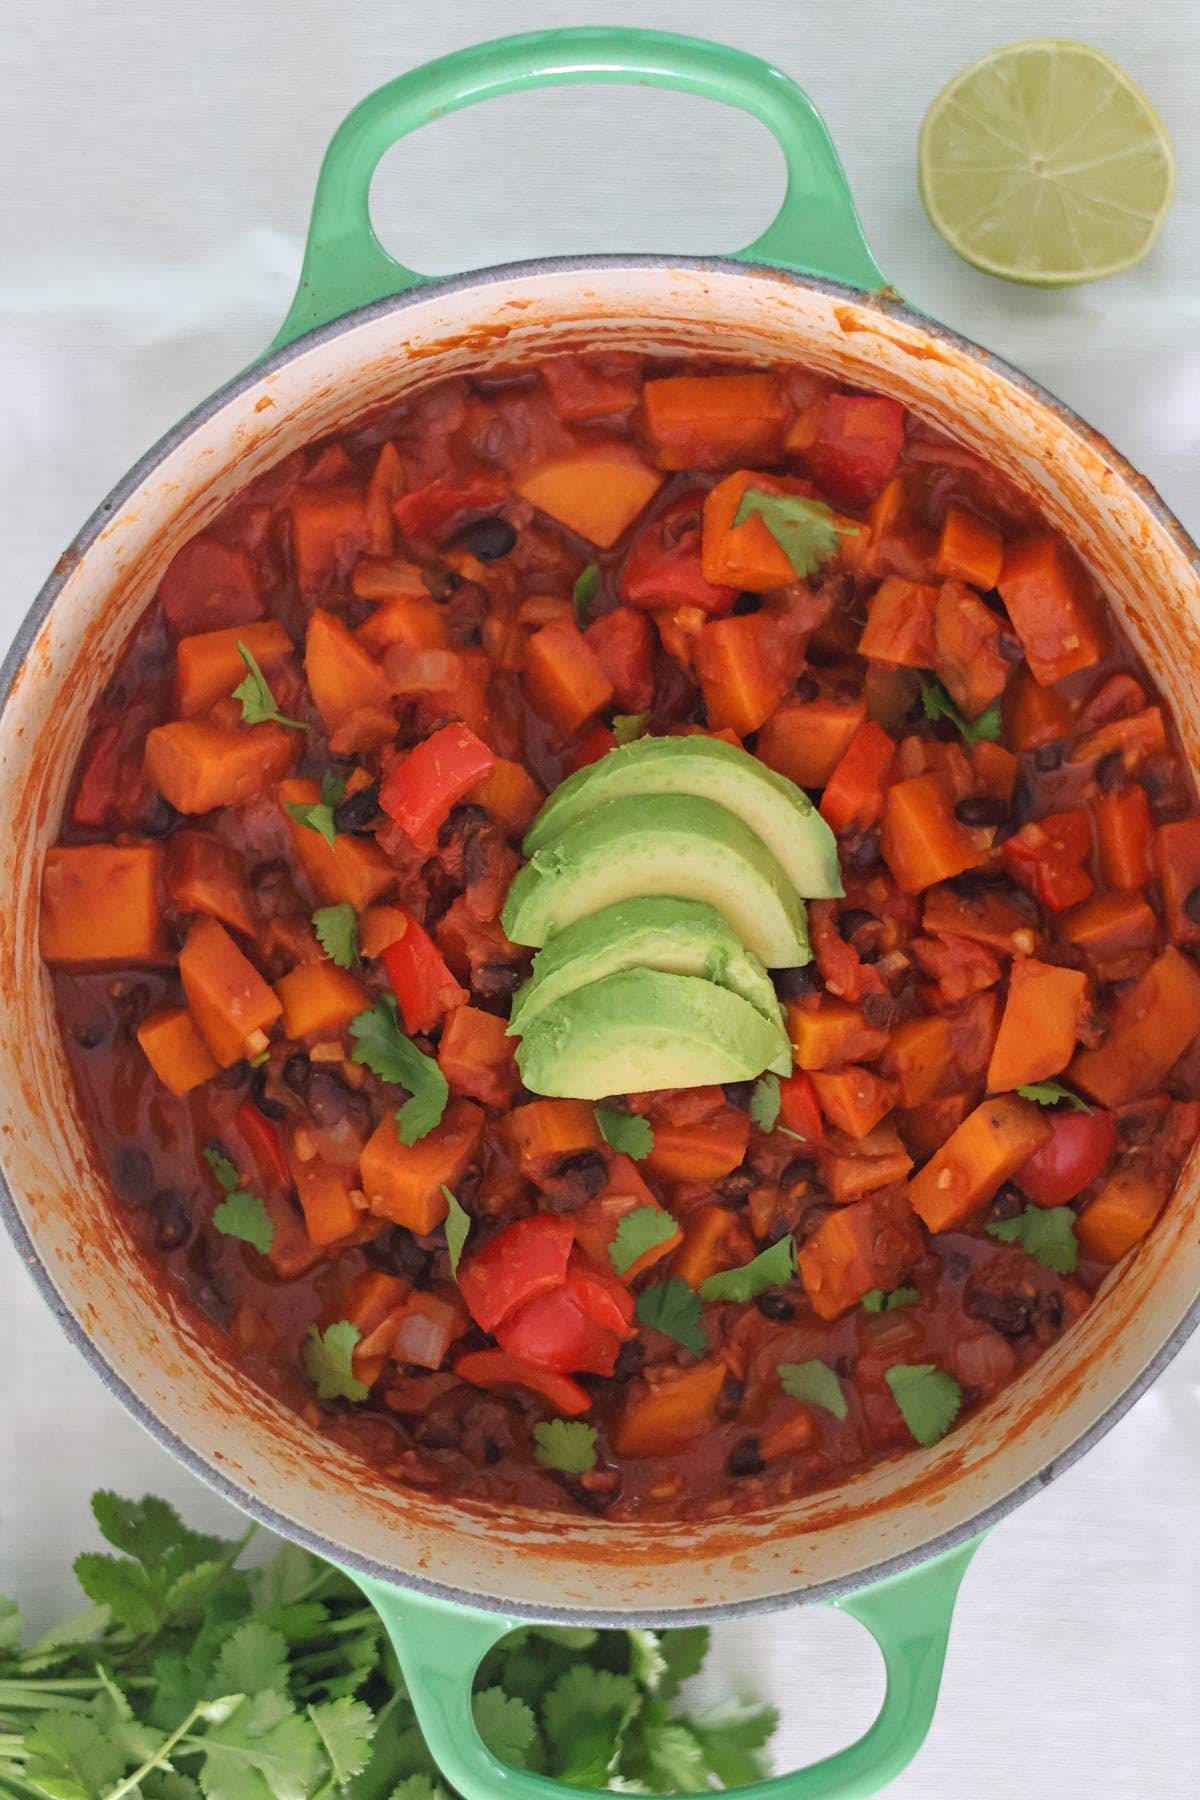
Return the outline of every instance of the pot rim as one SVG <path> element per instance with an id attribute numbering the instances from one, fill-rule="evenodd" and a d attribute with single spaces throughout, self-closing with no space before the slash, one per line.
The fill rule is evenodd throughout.
<path id="1" fill-rule="evenodd" d="M 100 1351 L 59 1291 L 20 1214 L 0 1165 L 0 1218 L 47 1306 L 104 1386 L 167 1453 L 246 1515 L 318 1556 L 369 1577 L 461 1607 L 523 1620 L 609 1628 L 656 1627 L 739 1618 L 830 1601 L 910 1571 L 978 1537 L 1070 1468 L 1127 1414 L 1200 1326 L 1200 1295 L 1140 1373 L 1060 1455 L 971 1518 L 920 1545 L 840 1578 L 753 1599 L 670 1610 L 609 1611 L 538 1606 L 472 1593 L 395 1568 L 338 1545 L 300 1521 L 287 1518 L 178 1438 Z M 111 519 L 161 463 L 217 412 L 267 375 L 359 326 L 418 305 L 433 292 L 440 296 L 537 276 L 603 270 L 689 270 L 787 282 L 915 324 L 931 337 L 962 351 L 1049 410 L 1100 453 L 1200 573 L 1200 550 L 1154 487 L 1106 438 L 1040 383 L 995 354 L 908 304 L 889 288 L 871 292 L 784 267 L 730 257 L 608 253 L 522 260 L 424 280 L 417 286 L 348 312 L 254 361 L 187 412 L 140 457 L 99 503 L 62 554 L 23 618 L 0 665 L 0 726 L 27 655 L 60 593 Z"/>

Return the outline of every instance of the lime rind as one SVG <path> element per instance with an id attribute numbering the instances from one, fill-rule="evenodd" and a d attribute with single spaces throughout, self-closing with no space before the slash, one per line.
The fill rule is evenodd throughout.
<path id="1" fill-rule="evenodd" d="M 972 65 L 953 79 L 932 104 L 920 129 L 919 166 L 922 201 L 935 228 L 965 260 L 991 274 L 1032 285 L 1064 285 L 1096 280 L 1136 265 L 1157 242 L 1174 193 L 1175 163 L 1169 138 L 1152 104 L 1112 61 L 1088 46 L 1063 40 L 1038 40 L 1004 47 Z"/>

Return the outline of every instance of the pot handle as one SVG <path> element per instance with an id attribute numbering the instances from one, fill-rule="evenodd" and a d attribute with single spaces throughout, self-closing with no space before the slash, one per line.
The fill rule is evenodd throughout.
<path id="1" fill-rule="evenodd" d="M 603 25 L 519 34 L 468 48 L 417 68 L 372 92 L 346 117 L 331 141 L 320 170 L 299 286 L 290 311 L 272 349 L 281 348 L 303 333 L 375 300 L 400 293 L 429 279 L 394 260 L 378 241 L 370 219 L 369 190 L 378 161 L 395 142 L 436 117 L 508 92 L 583 82 L 644 84 L 689 92 L 751 113 L 771 131 L 786 158 L 787 188 L 779 213 L 763 234 L 735 256 L 743 260 L 772 263 L 869 290 L 886 284 L 863 235 L 841 164 L 823 121 L 804 91 L 779 69 L 748 53 L 712 42 L 661 31 Z"/>
<path id="2" fill-rule="evenodd" d="M 811 1766 L 739 1789 L 747 1800 L 861 1800 L 880 1791 L 904 1769 L 920 1749 L 933 1719 L 955 1601 L 964 1574 L 980 1537 L 947 1554 L 833 1603 L 868 1627 L 884 1655 L 887 1681 L 883 1708 L 867 1732 L 850 1747 Z M 478 1611 L 405 1590 L 347 1571 L 377 1609 L 388 1631 L 431 1754 L 446 1780 L 466 1800 L 569 1800 L 579 1789 L 505 1764 L 485 1746 L 475 1726 L 471 1699 L 474 1677 L 483 1656 L 505 1636 L 528 1621 Z"/>

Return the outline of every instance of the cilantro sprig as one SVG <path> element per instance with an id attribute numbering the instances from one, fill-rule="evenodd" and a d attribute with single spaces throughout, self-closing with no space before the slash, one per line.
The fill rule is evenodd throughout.
<path id="1" fill-rule="evenodd" d="M 764 1073 L 755 1083 L 750 1097 L 749 1114 L 751 1122 L 767 1133 L 773 1130 L 779 1118 L 781 1107 L 780 1079 L 776 1074 Z"/>
<path id="2" fill-rule="evenodd" d="M 321 1400 L 341 1398 L 357 1403 L 367 1399 L 369 1387 L 353 1373 L 353 1352 L 361 1339 L 361 1331 L 349 1321 L 341 1320 L 331 1324 L 322 1332 L 315 1324 L 310 1327 L 301 1347 L 304 1366 Z"/>
<path id="3" fill-rule="evenodd" d="M 780 1363 L 777 1370 L 782 1388 L 789 1396 L 827 1411 L 840 1420 L 847 1418 L 848 1406 L 840 1381 L 835 1371 L 821 1360 L 815 1359 L 799 1363 Z"/>
<path id="4" fill-rule="evenodd" d="M 872 1289 L 863 1295 L 861 1303 L 864 1310 L 873 1314 L 885 1313 L 918 1304 L 921 1297 L 917 1288 L 910 1286 L 902 1286 L 890 1291 L 879 1289 Z"/>
<path id="5" fill-rule="evenodd" d="M 652 716 L 650 710 L 634 714 L 615 714 L 612 720 L 612 728 L 618 746 L 623 746 L 642 736 Z"/>
<path id="6" fill-rule="evenodd" d="M 573 584 L 572 595 L 573 608 L 577 626 L 582 630 L 588 625 L 591 604 L 599 593 L 601 578 L 599 566 L 594 563 L 588 563 Z"/>
<path id="7" fill-rule="evenodd" d="M 952 1376 L 931 1363 L 919 1365 L 896 1364 L 885 1372 L 885 1379 L 911 1434 L 918 1444 L 927 1447 L 942 1439 L 953 1423 L 962 1405 L 962 1388 Z"/>
<path id="8" fill-rule="evenodd" d="M 1067 1206 L 1048 1208 L 1028 1205 L 1020 1215 L 1012 1219 L 995 1221 L 986 1225 L 987 1234 L 1000 1242 L 1017 1244 L 1039 1265 L 1061 1274 L 1073 1273 L 1078 1263 L 1078 1244 L 1075 1231 L 1075 1213 Z"/>
<path id="9" fill-rule="evenodd" d="M 312 923 L 320 945 L 336 966 L 348 970 L 359 957 L 357 913 L 351 904 L 345 902 L 318 909 L 312 914 Z"/>
<path id="10" fill-rule="evenodd" d="M 203 1156 L 223 1192 L 225 1197 L 213 1212 L 212 1223 L 222 1235 L 234 1237 L 249 1243 L 264 1256 L 270 1251 L 274 1237 L 274 1224 L 261 1197 L 246 1189 L 237 1168 L 223 1152 L 211 1146 L 204 1149 Z"/>
<path id="11" fill-rule="evenodd" d="M 441 1184 L 441 1190 L 448 1209 L 444 1227 L 452 1276 L 457 1279 L 459 1264 L 473 1221 L 453 1192 L 446 1184 Z"/>
<path id="12" fill-rule="evenodd" d="M 917 671 L 925 717 L 934 722 L 945 719 L 953 723 L 968 744 L 980 741 L 997 741 L 1001 735 L 1002 721 L 999 702 L 994 703 L 970 720 L 965 717 L 941 681 L 923 672 Z"/>
<path id="13" fill-rule="evenodd" d="M 681 1278 L 673 1277 L 645 1288 L 639 1296 L 636 1305 L 636 1315 L 640 1323 L 663 1333 L 697 1356 L 702 1355 L 708 1344 L 707 1334 L 701 1321 L 702 1308 L 698 1294 Z"/>
<path id="14" fill-rule="evenodd" d="M 1016 1090 L 1017 1094 L 1044 1107 L 1056 1106 L 1060 1103 L 1068 1103 L 1072 1109 L 1089 1115 L 1094 1110 L 1081 1096 L 1057 1081 L 1020 1084 Z"/>
<path id="15" fill-rule="evenodd" d="M 786 1284 L 794 1275 L 797 1267 L 795 1238 L 790 1233 L 743 1265 L 714 1274 L 701 1282 L 699 1292 L 702 1299 L 708 1301 L 748 1302 L 771 1287 Z"/>
<path id="16" fill-rule="evenodd" d="M 658 1206 L 648 1205 L 634 1209 L 620 1220 L 609 1248 L 609 1257 L 614 1269 L 619 1275 L 623 1275 L 651 1250 L 675 1237 L 678 1227 L 672 1215 Z"/>
<path id="17" fill-rule="evenodd" d="M 597 1460 L 595 1428 L 577 1420 L 571 1421 L 556 1419 L 538 1423 L 533 1430 L 536 1459 L 542 1466 L 567 1473 L 584 1473 L 595 1467 Z"/>
<path id="18" fill-rule="evenodd" d="M 318 833 L 332 849 L 337 835 L 333 812 L 344 795 L 345 782 L 330 769 L 326 769 L 321 777 L 319 801 L 310 803 L 288 802 L 287 807 L 288 814 L 302 825 Z"/>
<path id="19" fill-rule="evenodd" d="M 233 1541 L 190 1531 L 165 1502 L 97 1493 L 92 1506 L 109 1550 L 81 1555 L 74 1568 L 90 1605 L 24 1646 L 19 1610 L 0 1598 L 0 1791 L 75 1800 L 141 1793 L 159 1800 L 268 1800 L 332 1800 L 338 1794 L 444 1800 L 446 1789 L 425 1745 L 380 1618 L 342 1571 L 286 1543 L 260 1568 L 239 1566 L 255 1527 Z M 492 1753 L 515 1769 L 530 1768 L 581 1787 L 621 1787 L 625 1792 L 693 1791 L 758 1782 L 767 1772 L 762 1752 L 777 1722 L 772 1710 L 726 1699 L 698 1714 L 680 1711 L 679 1686 L 700 1671 L 709 1637 L 700 1627 L 666 1633 L 525 1627 L 491 1650 L 476 1678 L 473 1721 Z M 591 1427 L 551 1420 L 544 1431 L 554 1466 L 583 1462 Z"/>
<path id="20" fill-rule="evenodd" d="M 233 691 L 233 697 L 241 702 L 243 723 L 253 725 L 266 722 L 273 722 L 289 728 L 307 731 L 311 728 L 304 722 L 284 717 L 279 711 L 277 702 L 259 663 L 242 640 L 236 642 L 237 652 L 247 668 L 247 674 Z"/>
<path id="21" fill-rule="evenodd" d="M 594 1106 L 596 1123 L 606 1143 L 617 1152 L 628 1155 L 634 1160 L 642 1160 L 651 1153 L 654 1143 L 653 1128 L 647 1119 L 618 1107 L 601 1103 Z"/>
<path id="22" fill-rule="evenodd" d="M 743 494 L 733 520 L 735 527 L 754 517 L 759 517 L 784 553 L 797 577 L 804 578 L 817 573 L 820 568 L 840 553 L 842 535 L 857 535 L 858 527 L 836 524 L 832 510 L 826 503 L 803 496 L 787 494 L 777 495 L 750 486 Z"/>
<path id="23" fill-rule="evenodd" d="M 357 1041 L 351 1059 L 368 1067 L 384 1081 L 407 1089 L 410 1097 L 396 1112 L 400 1142 L 409 1147 L 430 1133 L 441 1122 L 449 1097 L 448 1084 L 436 1061 L 423 1053 L 399 1028 L 396 998 L 383 994 L 371 1009 L 358 1014 L 349 1024 L 349 1034 Z"/>

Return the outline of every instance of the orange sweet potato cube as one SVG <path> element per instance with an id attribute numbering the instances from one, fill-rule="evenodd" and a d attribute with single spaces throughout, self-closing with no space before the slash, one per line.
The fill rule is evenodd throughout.
<path id="1" fill-rule="evenodd" d="M 708 1430 L 715 1417 L 716 1407 L 727 1373 L 723 1361 L 712 1360 L 654 1382 L 639 1383 L 629 1394 L 612 1436 L 618 1454 L 626 1457 L 669 1456 L 681 1450 Z"/>
<path id="2" fill-rule="evenodd" d="M 235 806 L 267 790 L 285 774 L 298 752 L 300 735 L 271 722 L 248 727 L 224 728 L 207 719 L 190 718 L 155 727 L 145 739 L 144 768 L 148 781 L 179 813 L 200 814 L 225 806 Z"/>
<path id="3" fill-rule="evenodd" d="M 601 549 L 611 547 L 653 497 L 664 479 L 662 472 L 650 467 L 632 447 L 616 441 L 550 459 L 534 467 L 515 483 L 517 492 L 534 506 Z"/>
<path id="4" fill-rule="evenodd" d="M 195 1023 L 219 1066 L 227 1068 L 247 1054 L 251 1035 L 262 1033 L 279 1018 L 282 1008 L 277 996 L 220 923 L 211 917 L 201 917 L 193 923 L 179 957 L 180 976 Z"/>
<path id="5" fill-rule="evenodd" d="M 317 607 L 311 615 L 306 635 L 305 654 L 305 675 L 313 700 L 326 724 L 333 727 L 355 711 L 365 708 L 387 709 L 391 696 L 391 685 L 381 664 L 341 621 L 325 610 Z"/>
<path id="6" fill-rule="evenodd" d="M 442 1185 L 453 1190 L 475 1153 L 485 1117 L 480 1108 L 468 1100 L 456 1099 L 450 1101 L 440 1125 L 410 1147 L 401 1143 L 395 1115 L 387 1114 L 363 1149 L 360 1165 L 361 1186 L 370 1211 L 421 1236 L 434 1231 L 449 1211 Z"/>
<path id="7" fill-rule="evenodd" d="M 164 930 L 158 893 L 162 856 L 161 846 L 156 844 L 58 846 L 47 850 L 42 881 L 40 928 L 40 953 L 49 963 L 167 963 L 174 959 Z"/>
<path id="8" fill-rule="evenodd" d="M 370 1004 L 366 991 L 351 974 L 331 962 L 316 962 L 297 966 L 276 982 L 276 993 L 281 1004 L 283 1029 L 290 1039 L 322 1033 L 338 1034 Z"/>
<path id="9" fill-rule="evenodd" d="M 909 1183 L 911 1207 L 934 1234 L 958 1225 L 982 1207 L 1049 1136 L 1050 1125 L 1036 1104 L 1009 1093 L 988 1099 L 975 1108 Z"/>
<path id="10" fill-rule="evenodd" d="M 348 903 L 359 912 L 396 885 L 397 872 L 374 839 L 344 834 L 337 835 L 332 845 L 316 830 L 294 817 L 288 809 L 292 806 L 312 806 L 320 801 L 320 790 L 316 782 L 294 779 L 280 783 L 278 796 L 287 816 L 293 850 L 321 899 L 331 904 Z"/>
<path id="11" fill-rule="evenodd" d="M 138 1041 L 156 1075 L 174 1095 L 180 1096 L 218 1074 L 218 1066 L 203 1040 L 187 1007 L 161 1009 L 147 1016 L 137 1030 Z"/>
<path id="12" fill-rule="evenodd" d="M 290 654 L 293 645 L 282 625 L 274 619 L 181 637 L 177 646 L 173 696 L 175 713 L 183 719 L 207 712 L 218 700 L 232 693 L 249 671 L 238 649 L 241 644 L 253 656 L 266 676 Z"/>

